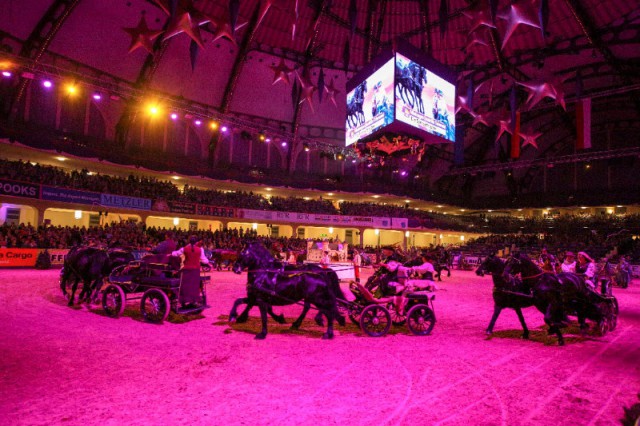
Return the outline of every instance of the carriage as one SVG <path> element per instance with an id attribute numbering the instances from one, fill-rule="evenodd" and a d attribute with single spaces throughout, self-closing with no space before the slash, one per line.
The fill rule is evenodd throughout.
<path id="1" fill-rule="evenodd" d="M 393 285 L 389 282 L 385 282 L 385 286 L 381 297 L 377 297 L 367 288 L 371 285 L 364 286 L 359 283 L 353 282 L 349 287 L 355 298 L 354 302 L 338 299 L 339 307 L 347 314 L 353 323 L 360 326 L 364 333 L 372 337 L 380 337 L 385 335 L 389 332 L 391 325 L 400 326 L 406 324 L 411 333 L 422 336 L 430 334 L 435 324 L 436 320 L 433 304 L 435 297 L 434 291 L 412 291 L 404 294 L 401 288 Z M 373 281 L 381 279 L 386 281 L 391 278 L 389 273 L 385 276 L 373 277 Z M 417 282 L 422 280 L 413 280 L 413 284 L 425 284 Z"/>
<path id="2" fill-rule="evenodd" d="M 102 302 L 103 308 L 107 315 L 114 318 L 119 317 L 124 311 L 127 300 L 140 300 L 140 310 L 145 320 L 155 323 L 162 323 L 168 316 L 170 311 L 179 314 L 199 314 L 207 307 L 206 284 L 211 277 L 200 274 L 200 300 L 192 306 L 181 307 L 179 303 L 182 283 L 182 275 L 180 271 L 180 257 L 165 255 L 149 255 L 138 261 L 134 261 L 116 268 L 111 273 L 108 278 L 108 286 L 103 290 Z"/>

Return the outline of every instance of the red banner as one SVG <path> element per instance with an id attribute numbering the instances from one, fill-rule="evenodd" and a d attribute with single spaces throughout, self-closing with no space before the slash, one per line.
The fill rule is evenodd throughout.
<path id="1" fill-rule="evenodd" d="M 34 267 L 38 256 L 41 251 L 40 249 L 26 249 L 18 248 L 14 249 L 4 248 L 0 248 L 0 267 Z"/>

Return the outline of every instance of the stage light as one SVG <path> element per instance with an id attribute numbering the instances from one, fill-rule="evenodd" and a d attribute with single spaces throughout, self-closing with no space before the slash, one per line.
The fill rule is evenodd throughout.
<path id="1" fill-rule="evenodd" d="M 42 82 L 42 86 L 48 89 L 52 87 L 53 87 L 53 83 L 49 80 L 45 80 Z"/>
<path id="2" fill-rule="evenodd" d="M 355 164 L 357 161 L 356 159 L 353 159 L 351 162 Z"/>
<path id="3" fill-rule="evenodd" d="M 264 133 L 262 132 L 258 134 L 258 139 L 263 142 L 265 141 L 266 137 Z"/>
<path id="4" fill-rule="evenodd" d="M 200 120 L 195 120 L 194 123 L 196 126 L 200 126 L 202 123 L 202 121 Z"/>
<path id="5" fill-rule="evenodd" d="M 94 93 L 92 96 L 94 100 L 98 101 L 102 99 L 102 95 L 99 93 Z"/>
<path id="6" fill-rule="evenodd" d="M 331 192 L 326 194 L 329 196 L 333 196 L 335 194 Z"/>
<path id="7" fill-rule="evenodd" d="M 76 86 L 72 84 L 70 84 L 66 86 L 66 91 L 68 95 L 73 96 L 77 94 L 78 90 Z"/>
<path id="8" fill-rule="evenodd" d="M 328 230 L 329 234 L 332 234 L 334 232 L 334 228 L 333 227 L 329 227 Z"/>
<path id="9" fill-rule="evenodd" d="M 306 201 L 310 200 L 310 197 L 303 197 L 303 200 L 307 200 Z"/>
<path id="10" fill-rule="evenodd" d="M 7 78 L 12 76 L 12 73 L 9 71 L 5 71 L 7 70 L 3 71 L 2 70 L 2 75 Z"/>
<path id="11" fill-rule="evenodd" d="M 178 114 L 174 113 L 173 112 L 170 116 L 171 119 L 175 121 L 176 120 L 178 119 Z"/>
<path id="12" fill-rule="evenodd" d="M 309 152 L 310 150 L 310 148 L 308 144 L 303 144 L 303 148 L 305 152 Z"/>
<path id="13" fill-rule="evenodd" d="M 179 224 L 179 218 L 173 218 L 173 224 L 174 226 L 178 226 Z"/>
<path id="14" fill-rule="evenodd" d="M 405 231 L 405 237 L 409 238 L 408 237 L 410 236 L 410 232 L 409 231 Z"/>
<path id="15" fill-rule="evenodd" d="M 171 179 L 177 180 L 181 179 L 181 177 L 176 175 L 175 175 L 171 177 L 173 178 Z"/>
<path id="16" fill-rule="evenodd" d="M 400 176 L 406 176 L 407 172 L 403 170 L 400 174 L 402 175 Z"/>
<path id="17" fill-rule="evenodd" d="M 273 189 L 269 187 L 265 188 L 266 191 L 272 191 Z"/>
<path id="18" fill-rule="evenodd" d="M 219 129 L 218 128 L 218 123 L 214 121 L 211 121 L 209 125 L 210 129 L 215 130 Z"/>
<path id="19" fill-rule="evenodd" d="M 60 156 L 56 156 L 58 157 L 53 157 L 59 161 L 63 162 L 67 160 L 66 157 Z"/>
<path id="20" fill-rule="evenodd" d="M 225 133 L 228 131 L 228 127 L 226 126 L 222 126 L 221 129 L 222 132 Z"/>
<path id="21" fill-rule="evenodd" d="M 258 225 L 257 223 L 253 223 L 252 225 L 252 229 L 255 230 L 257 230 L 258 226 Z"/>
<path id="22" fill-rule="evenodd" d="M 149 105 L 147 108 L 149 115 L 154 116 L 158 115 L 160 111 L 159 107 L 156 105 Z"/>
<path id="23" fill-rule="evenodd" d="M 344 159 L 344 155 L 342 153 L 338 153 L 336 156 L 336 159 L 341 161 L 342 160 Z"/>
<path id="24" fill-rule="evenodd" d="M 81 219 L 82 217 L 82 211 L 78 210 L 74 211 L 74 218 L 77 219 Z"/>
<path id="25" fill-rule="evenodd" d="M 380 199 L 380 195 L 373 195 L 372 198 L 378 199 L 379 197 Z"/>
<path id="26" fill-rule="evenodd" d="M 284 140 L 281 144 L 282 147 L 287 147 L 287 142 L 285 141 Z"/>
<path id="27" fill-rule="evenodd" d="M 379 235 L 380 234 L 380 230 L 379 229 L 375 229 L 374 232 L 375 235 Z"/>
<path id="28" fill-rule="evenodd" d="M 267 143 L 271 142 L 271 138 L 267 137 L 265 139 L 266 144 Z"/>

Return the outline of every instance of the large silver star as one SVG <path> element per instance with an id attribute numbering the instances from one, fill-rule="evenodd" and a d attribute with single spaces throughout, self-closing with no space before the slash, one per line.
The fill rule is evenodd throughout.
<path id="1" fill-rule="evenodd" d="M 230 41 L 235 45 L 237 45 L 234 35 L 239 29 L 245 26 L 248 22 L 237 22 L 234 31 L 232 29 L 229 17 L 225 14 L 226 17 L 219 18 L 212 15 L 207 15 L 211 23 L 215 28 L 215 32 L 212 38 L 212 43 L 222 38 L 225 38 Z"/>
<path id="2" fill-rule="evenodd" d="M 514 0 L 511 4 L 497 14 L 497 17 L 506 21 L 506 27 L 502 43 L 501 50 L 505 47 L 513 33 L 519 25 L 525 25 L 540 29 L 540 27 L 536 4 L 536 0 Z"/>
<path id="3" fill-rule="evenodd" d="M 302 76 L 298 75 L 298 79 L 300 84 L 300 99 L 299 103 L 301 104 L 306 101 L 313 112 L 315 112 L 313 107 L 312 98 L 314 94 L 317 89 L 310 80 L 308 76 Z"/>
<path id="4" fill-rule="evenodd" d="M 530 145 L 537 149 L 539 149 L 538 145 L 537 144 L 537 138 L 538 138 L 543 134 L 541 133 L 534 133 L 532 134 L 520 132 L 520 136 L 523 138 L 523 142 L 522 147 L 523 148 L 528 145 Z"/>
<path id="5" fill-rule="evenodd" d="M 476 5 L 471 8 L 462 11 L 463 15 L 472 21 L 471 26 L 468 32 L 472 32 L 482 26 L 485 26 L 489 28 L 496 28 L 492 19 L 490 10 L 488 0 L 480 0 Z"/>
<path id="6" fill-rule="evenodd" d="M 547 97 L 554 99 L 566 112 L 566 106 L 564 98 L 564 91 L 562 88 L 562 80 L 555 78 L 551 78 L 548 80 L 534 80 L 527 82 L 518 82 L 518 84 L 524 87 L 528 90 L 529 94 L 527 101 L 527 109 L 532 109 L 541 101 Z"/>
<path id="7" fill-rule="evenodd" d="M 329 100 L 333 103 L 336 108 L 337 106 L 336 97 L 340 92 L 335 88 L 333 79 L 330 79 L 328 84 L 326 85 L 325 86 L 325 90 L 329 96 Z"/>
<path id="8" fill-rule="evenodd" d="M 166 40 L 174 36 L 183 32 L 185 33 L 202 48 L 204 48 L 204 44 L 199 27 L 210 20 L 194 7 L 193 0 L 179 0 L 174 16 L 171 16 L 170 8 L 168 0 L 154 0 L 171 18 L 164 35 L 163 40 Z"/>

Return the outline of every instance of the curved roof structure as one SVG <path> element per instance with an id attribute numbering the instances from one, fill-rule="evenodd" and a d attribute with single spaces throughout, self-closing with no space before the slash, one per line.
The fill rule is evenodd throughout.
<path id="1" fill-rule="evenodd" d="M 50 109 L 52 118 L 41 122 L 56 131 L 64 130 L 121 142 L 124 149 L 152 147 L 170 154 L 173 143 L 184 157 L 206 158 L 210 165 L 255 167 L 289 173 L 295 181 L 297 172 L 334 178 L 328 185 L 340 186 L 340 180 L 387 181 L 406 159 L 389 160 L 385 170 L 372 172 L 363 168 L 362 160 L 335 162 L 330 156 L 343 151 L 346 82 L 382 50 L 393 49 L 399 39 L 407 42 L 459 73 L 458 93 L 464 95 L 470 83 L 475 91 L 471 112 L 461 108 L 456 118 L 464 133 L 464 163 L 454 163 L 454 146 L 430 146 L 423 160 L 411 162 L 408 178 L 391 186 L 424 198 L 434 197 L 457 204 L 480 205 L 484 203 L 535 204 L 542 194 L 559 188 L 557 204 L 570 204 L 594 194 L 593 187 L 616 196 L 629 197 L 629 189 L 640 190 L 639 179 L 629 174 L 639 166 L 640 80 L 640 2 L 623 0 L 598 1 L 594 0 L 475 0 L 241 0 L 121 0 L 105 2 L 74 0 L 9 0 L 2 3 L 0 30 L 3 61 L 20 71 L 3 83 L 4 112 L 8 122 L 38 122 L 38 109 Z M 33 101 L 41 92 L 27 85 L 40 78 L 57 78 L 106 94 L 104 103 L 87 108 L 83 124 L 64 123 L 67 109 Z M 177 111 L 180 120 L 190 120 L 180 137 L 166 131 L 140 130 L 138 107 L 150 99 L 159 100 L 166 113 Z M 521 151 L 518 158 L 510 158 L 508 137 L 498 138 L 498 118 L 515 103 L 521 113 Z M 592 149 L 576 151 L 576 104 L 581 99 L 591 99 Z M 195 121 L 211 118 L 236 130 L 232 141 L 195 127 Z M 240 142 L 262 132 L 279 143 L 271 149 Z M 534 107 L 526 100 L 537 93 L 542 99 Z M 514 86 L 515 102 L 509 98 Z M 99 113 L 99 121 L 88 117 Z"/>

